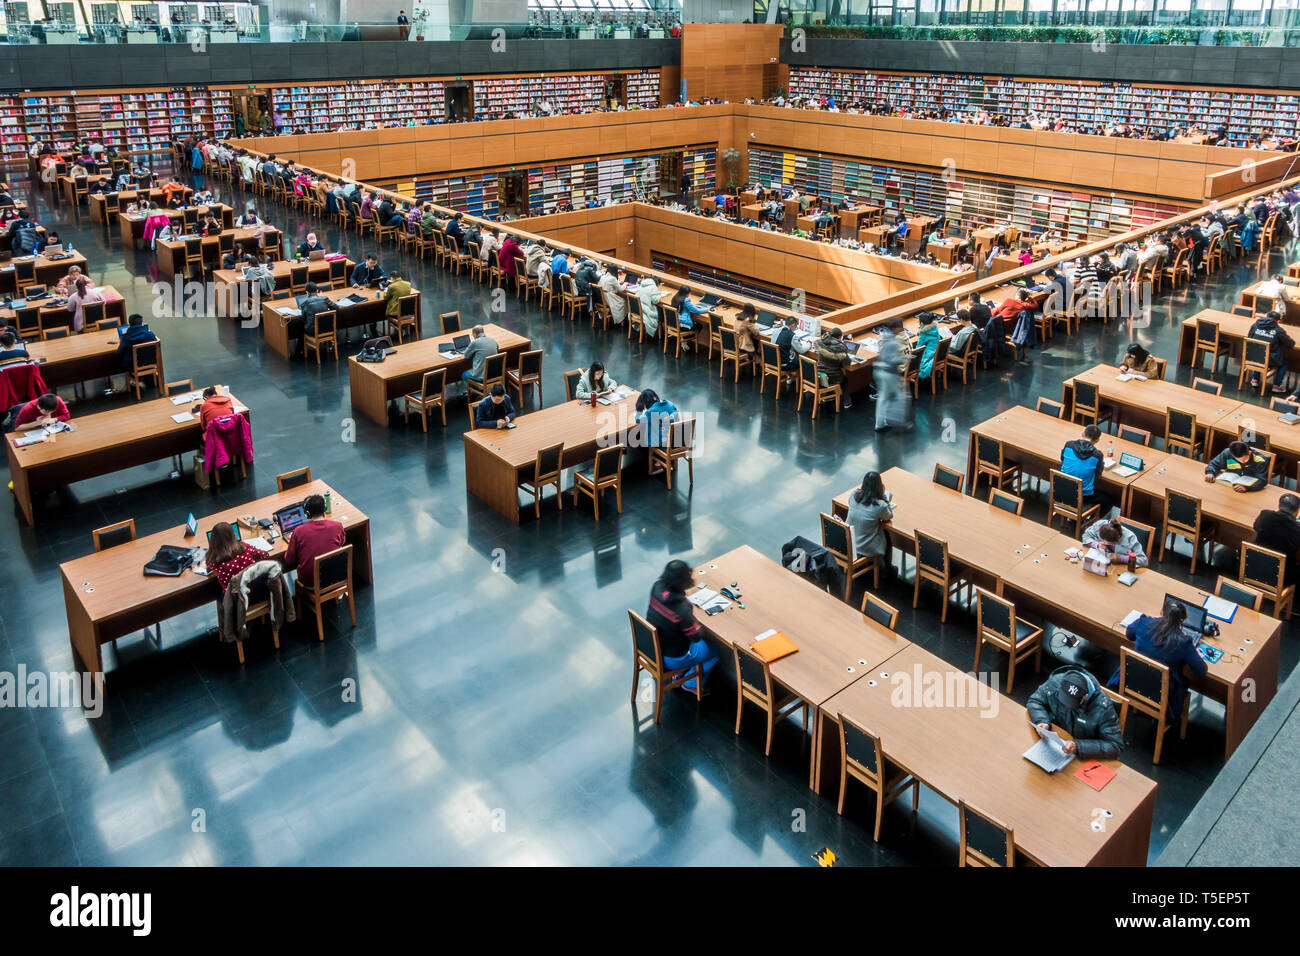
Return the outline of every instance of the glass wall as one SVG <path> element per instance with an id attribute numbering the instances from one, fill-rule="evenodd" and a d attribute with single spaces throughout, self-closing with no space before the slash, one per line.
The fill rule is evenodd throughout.
<path id="1" fill-rule="evenodd" d="M 1110 27 L 1165 26 L 1259 28 L 1300 26 L 1300 0 L 790 0 L 779 5 L 784 14 L 788 9 L 788 21 L 797 24 L 822 24 L 830 26 L 926 27 L 943 26 L 1099 26 Z"/>

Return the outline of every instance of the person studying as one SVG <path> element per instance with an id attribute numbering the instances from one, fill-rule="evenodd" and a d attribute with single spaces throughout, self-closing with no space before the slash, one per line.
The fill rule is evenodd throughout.
<path id="1" fill-rule="evenodd" d="M 479 428 L 495 428 L 502 429 L 514 427 L 513 419 L 518 415 L 503 385 L 498 383 L 492 386 L 489 394 L 475 406 L 475 425 Z"/>
<path id="2" fill-rule="evenodd" d="M 1205 481 L 1209 483 L 1218 482 L 1231 485 L 1235 492 L 1258 491 L 1266 486 L 1270 464 L 1269 459 L 1242 441 L 1235 441 L 1209 461 L 1205 468 Z"/>

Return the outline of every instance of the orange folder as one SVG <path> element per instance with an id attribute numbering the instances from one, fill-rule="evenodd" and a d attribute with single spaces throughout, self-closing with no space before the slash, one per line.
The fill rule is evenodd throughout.
<path id="1" fill-rule="evenodd" d="M 1116 776 L 1116 771 L 1097 761 L 1090 761 L 1083 764 L 1075 771 L 1074 775 L 1099 792 Z"/>
<path id="2" fill-rule="evenodd" d="M 797 651 L 798 649 L 783 632 L 778 632 L 761 640 L 755 642 L 750 645 L 750 649 L 769 663 L 776 661 Z"/>

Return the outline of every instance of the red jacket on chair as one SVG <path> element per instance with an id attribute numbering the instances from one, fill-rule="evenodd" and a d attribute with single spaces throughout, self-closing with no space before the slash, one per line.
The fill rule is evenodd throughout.
<path id="1" fill-rule="evenodd" d="M 13 364 L 0 368 L 0 416 L 13 406 L 26 403 L 34 400 L 48 391 L 37 365 L 33 364 Z"/>
<path id="2" fill-rule="evenodd" d="M 204 434 L 204 451 L 205 469 L 209 474 L 232 461 L 236 456 L 241 457 L 247 462 L 253 462 L 253 448 L 248 420 L 241 413 L 214 420 Z"/>

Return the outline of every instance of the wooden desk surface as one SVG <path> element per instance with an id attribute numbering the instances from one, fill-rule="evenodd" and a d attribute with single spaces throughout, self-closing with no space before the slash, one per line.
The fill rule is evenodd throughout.
<path id="1" fill-rule="evenodd" d="M 1056 533 L 1045 526 L 997 508 L 985 502 L 934 483 L 930 478 L 918 476 L 897 467 L 892 467 L 881 475 L 885 487 L 894 497 L 894 516 L 888 526 L 891 534 L 914 541 L 917 529 L 947 542 L 950 558 L 959 564 L 987 571 L 990 575 L 999 576 Z M 836 496 L 832 504 L 843 513 L 847 511 L 851 489 Z"/>
<path id="2" fill-rule="evenodd" d="M 346 530 L 361 526 L 370 520 L 363 512 L 323 481 L 315 480 L 308 485 L 301 486 L 223 510 L 198 519 L 198 534 L 186 539 L 184 523 L 125 544 L 63 563 L 60 567 L 64 581 L 70 586 L 64 592 L 70 598 L 75 597 L 90 622 L 96 623 L 127 614 L 186 590 L 207 588 L 215 591 L 215 578 L 187 571 L 178 577 L 145 576 L 141 571 L 162 545 L 206 547 L 206 533 L 217 523 L 223 521 L 234 523 L 241 514 L 268 518 L 278 509 L 301 501 L 309 495 L 331 491 L 332 518 L 341 522 Z M 268 558 L 281 558 L 287 549 L 283 537 L 278 536 Z"/>
<path id="3" fill-rule="evenodd" d="M 1117 640 L 1123 639 L 1125 630 L 1120 623 L 1133 609 L 1158 618 L 1168 593 L 1199 606 L 1209 593 L 1148 567 L 1136 569 L 1137 582 L 1127 587 L 1117 582 L 1118 575 L 1127 569 L 1121 565 L 1112 565 L 1106 578 L 1083 569 L 1082 563 L 1074 564 L 1064 558 L 1066 548 L 1080 547 L 1080 540 L 1058 532 L 1030 557 L 1018 564 L 1002 578 L 1006 584 L 1022 592 L 1029 593 L 1065 612 L 1085 615 L 1099 625 L 1114 632 Z M 1260 653 L 1269 653 L 1268 642 L 1280 634 L 1281 621 L 1262 613 L 1239 607 L 1231 623 L 1219 622 L 1222 633 L 1219 638 L 1206 638 L 1207 643 L 1228 653 L 1217 663 L 1208 665 L 1208 677 L 1224 686 L 1232 686 L 1238 683 Z"/>
<path id="4" fill-rule="evenodd" d="M 600 442 L 610 436 L 615 436 L 635 425 L 635 405 L 640 392 L 633 387 L 632 393 L 619 401 L 592 407 L 585 401 L 572 400 L 518 416 L 515 429 L 475 428 L 464 433 L 466 444 L 474 444 L 487 453 L 514 468 L 533 466 L 539 449 L 563 442 L 567 449 Z"/>
<path id="5" fill-rule="evenodd" d="M 1282 413 L 1249 403 L 1244 403 L 1214 425 L 1214 431 L 1219 433 L 1221 444 L 1217 442 L 1215 448 L 1235 439 L 1241 432 L 1241 428 L 1247 426 L 1259 436 L 1268 436 L 1270 443 L 1270 451 L 1280 454 L 1283 458 L 1293 461 L 1300 457 L 1300 432 L 1295 425 L 1288 425 L 1278 419 Z M 1274 473 L 1277 475 L 1279 462 L 1275 462 Z"/>
<path id="6" fill-rule="evenodd" d="M 422 339 L 395 346 L 395 352 L 380 363 L 357 363 L 355 355 L 349 357 L 349 366 L 357 365 L 360 371 L 385 381 L 414 375 L 418 376 L 442 366 L 464 362 L 464 358 L 458 356 L 452 357 L 441 355 L 440 349 L 451 344 L 457 336 L 467 336 L 471 333 L 467 329 L 459 332 L 449 333 Z M 530 348 L 530 340 L 512 331 L 493 324 L 488 324 L 484 326 L 485 335 L 496 341 L 499 353 Z"/>
<path id="7" fill-rule="evenodd" d="M 1300 287 L 1292 286 L 1287 286 L 1284 291 L 1285 298 L 1278 297 L 1274 299 L 1273 308 L 1281 312 L 1283 322 L 1292 324 L 1300 322 Z M 1239 301 L 1242 305 L 1254 306 L 1259 287 L 1268 279 L 1260 279 L 1244 287 L 1240 292 Z"/>
<path id="8" fill-rule="evenodd" d="M 1078 760 L 1056 774 L 1048 774 L 1021 756 L 1037 739 L 1024 707 L 995 692 L 996 708 L 978 706 L 991 692 L 978 686 L 977 681 L 919 646 L 911 645 L 871 671 L 870 679 L 860 679 L 823 704 L 827 716 L 844 715 L 880 738 L 885 755 L 952 802 L 962 799 L 1013 829 L 1017 847 L 1045 865 L 1146 864 L 1155 782 L 1116 760 L 1103 761 L 1117 774 L 1100 793 L 1077 778 Z M 897 701 L 905 683 L 913 685 L 928 681 L 953 690 L 954 700 L 969 701 L 965 706 L 900 706 Z M 1102 831 L 1093 830 L 1094 809 L 1100 807 L 1113 814 Z"/>
<path id="9" fill-rule="evenodd" d="M 42 283 L 53 284 L 43 277 L 54 277 L 54 281 L 66 274 L 72 266 L 79 266 L 84 274 L 88 267 L 86 257 L 77 249 L 60 259 L 49 259 L 43 254 L 32 257 L 16 257 L 0 267 L 0 274 L 12 279 L 16 271 L 14 263 L 20 261 L 34 261 L 38 279 Z M 16 284 L 10 281 L 10 285 Z"/>
<path id="10" fill-rule="evenodd" d="M 1117 382 L 1118 366 L 1102 364 L 1073 377 L 1070 381 L 1080 380 L 1098 385 L 1103 402 L 1157 413 L 1161 418 L 1170 407 L 1196 415 L 1198 427 L 1209 428 L 1240 407 L 1242 402 L 1225 396 L 1217 396 L 1163 380 L 1131 381 Z"/>
<path id="11" fill-rule="evenodd" d="M 1163 502 L 1166 489 L 1201 499 L 1203 512 L 1206 516 L 1234 527 L 1238 537 L 1245 536 L 1246 540 L 1253 540 L 1253 524 L 1262 509 L 1278 509 L 1278 501 L 1288 490 L 1276 484 L 1269 484 L 1259 491 L 1237 492 L 1227 485 L 1204 481 L 1205 463 L 1175 454 L 1171 454 L 1144 471 L 1130 486 L 1135 497 L 1140 494 Z"/>
<path id="12" fill-rule="evenodd" d="M 741 546 L 695 568 L 695 583 L 716 590 L 737 581 L 745 609 L 733 602 L 729 609 L 711 616 L 695 608 L 695 619 L 718 640 L 729 646 L 749 646 L 757 635 L 771 628 L 783 632 L 800 650 L 771 664 L 772 676 L 816 707 L 911 644 L 909 640 L 865 618 L 859 611 L 748 546 Z"/>
<path id="13" fill-rule="evenodd" d="M 123 296 L 115 287 L 108 285 L 103 286 L 94 286 L 103 296 L 105 303 L 111 305 L 123 302 Z M 59 305 L 41 305 L 42 315 L 53 313 L 68 313 L 66 301 Z M 0 320 L 11 321 L 16 319 L 16 309 L 0 306 Z M 27 346 L 30 353 L 36 355 L 33 346 L 47 344 L 42 342 L 28 342 Z M 106 311 L 111 315 L 114 310 L 110 308 Z M 74 340 L 80 336 L 74 336 L 70 338 Z M 48 344 L 56 344 L 58 339 Z"/>
<path id="14" fill-rule="evenodd" d="M 189 235 L 167 239 L 155 239 L 155 252 L 160 248 L 170 249 L 175 254 L 183 255 L 184 251 L 186 238 L 199 238 L 204 245 L 216 244 L 222 236 L 233 235 L 235 244 L 253 242 L 255 247 L 259 236 L 264 235 L 272 238 L 281 231 L 276 227 L 268 227 L 264 229 L 257 227 L 242 227 L 222 230 L 219 235 L 202 235 L 195 233 Z"/>
<path id="15" fill-rule="evenodd" d="M 353 306 L 344 306 L 338 311 L 343 312 L 350 308 L 377 302 L 382 304 L 385 294 L 385 290 L 365 288 L 356 289 L 349 286 L 337 289 L 332 289 L 319 292 L 320 295 L 335 303 L 355 293 L 366 297 L 367 303 L 357 303 Z M 268 309 L 274 312 L 276 317 L 283 321 L 286 317 L 280 316 L 278 310 L 282 308 L 297 309 L 298 304 L 295 296 L 284 296 L 262 301 L 265 316 Z M 419 290 L 412 288 L 412 294 L 416 294 Z"/>

